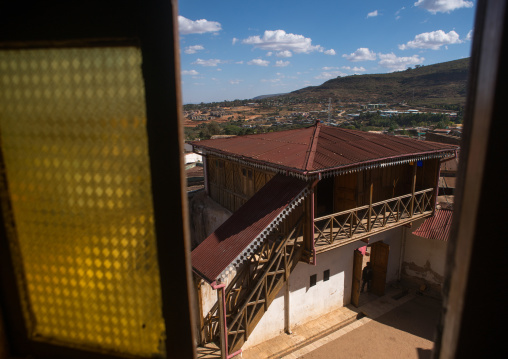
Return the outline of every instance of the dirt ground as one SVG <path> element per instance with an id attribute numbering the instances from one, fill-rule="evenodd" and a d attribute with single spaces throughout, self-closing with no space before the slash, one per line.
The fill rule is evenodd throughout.
<path id="1" fill-rule="evenodd" d="M 392 359 L 401 358 L 430 359 L 433 345 L 434 333 L 439 317 L 441 303 L 434 298 L 420 296 L 387 313 L 380 317 L 301 357 L 305 359 L 325 359 L 356 358 L 375 359 L 388 358 Z"/>

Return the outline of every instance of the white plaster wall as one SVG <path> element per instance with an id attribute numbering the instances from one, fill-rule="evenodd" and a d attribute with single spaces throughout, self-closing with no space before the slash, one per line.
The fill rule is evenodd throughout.
<path id="1" fill-rule="evenodd" d="M 364 242 L 356 242 L 324 253 L 317 256 L 317 266 L 304 263 L 299 263 L 291 274 L 290 279 L 290 322 L 292 327 L 302 324 L 310 320 L 317 318 L 350 302 L 352 280 L 353 252 L 356 248 L 363 246 Z M 283 287 L 242 348 L 244 349 L 254 346 L 283 332 L 284 328 L 284 289 Z M 317 284 L 310 288 L 310 277 L 313 273 L 317 275 Z M 330 269 L 330 280 L 323 282 L 323 271 Z"/>
<path id="2" fill-rule="evenodd" d="M 205 318 L 217 301 L 217 290 L 215 290 L 206 282 L 203 279 L 201 282 L 201 293 L 202 307 L 203 317 Z M 232 271 L 223 283 L 227 286 L 237 273 Z"/>
<path id="3" fill-rule="evenodd" d="M 202 162 L 202 156 L 198 154 L 194 153 L 187 153 L 189 154 L 185 154 L 185 163 Z"/>
<path id="4" fill-rule="evenodd" d="M 317 256 L 317 265 L 315 266 L 303 263 L 299 263 L 291 274 L 290 279 L 290 321 L 291 327 L 297 326 L 326 314 L 350 303 L 351 297 L 353 258 L 354 250 L 365 245 L 363 241 L 358 241 L 321 254 Z M 284 289 L 283 287 L 243 347 L 243 349 L 249 348 L 280 334 L 284 331 Z M 390 245 L 390 249 L 387 272 L 387 283 L 398 279 L 403 228 L 399 227 L 371 237 L 369 243 L 381 241 Z M 313 273 L 317 275 L 317 284 L 310 288 L 310 277 Z M 330 281 L 323 282 L 323 271 L 330 269 Z"/>
<path id="5" fill-rule="evenodd" d="M 441 285 L 445 270 L 447 242 L 435 239 L 429 239 L 416 236 L 411 233 L 422 224 L 423 220 L 415 223 L 412 229 L 406 231 L 406 239 L 404 261 L 404 271 L 405 275 L 422 279 L 432 284 Z"/>

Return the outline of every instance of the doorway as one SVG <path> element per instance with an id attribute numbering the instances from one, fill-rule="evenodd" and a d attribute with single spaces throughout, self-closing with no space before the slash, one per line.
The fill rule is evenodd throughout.
<path id="1" fill-rule="evenodd" d="M 389 250 L 389 245 L 381 241 L 359 248 L 354 251 L 353 268 L 353 280 L 351 298 L 351 302 L 356 308 L 379 296 L 384 295 L 386 283 L 386 278 L 388 266 Z M 370 289 L 367 284 L 364 287 L 362 276 L 364 270 L 368 271 L 367 266 L 371 267 L 371 280 Z M 362 292 L 362 286 L 364 290 Z"/>
<path id="2" fill-rule="evenodd" d="M 334 196 L 334 177 L 325 178 L 318 182 L 316 193 L 316 210 L 315 216 L 318 217 L 330 214 L 334 212 L 334 204 L 333 200 Z"/>

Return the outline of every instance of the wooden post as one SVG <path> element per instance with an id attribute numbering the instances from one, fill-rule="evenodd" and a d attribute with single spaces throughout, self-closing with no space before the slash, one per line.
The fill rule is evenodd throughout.
<path id="1" fill-rule="evenodd" d="M 412 184 L 412 193 L 410 209 L 410 218 L 412 218 L 414 213 L 414 200 L 415 192 L 416 178 L 417 164 L 415 161 L 413 164 Z"/>
<path id="2" fill-rule="evenodd" d="M 244 335 L 244 340 L 247 341 L 250 334 L 249 331 L 248 321 L 247 314 L 247 307 L 245 307 L 243 316 L 244 322 L 244 326 L 245 330 Z"/>
<path id="3" fill-rule="evenodd" d="M 334 217 L 331 217 L 330 220 L 330 243 L 334 242 L 332 241 L 333 237 L 333 225 Z"/>
<path id="4" fill-rule="evenodd" d="M 355 221 L 354 220 L 354 215 L 355 211 L 351 212 L 350 219 L 351 217 L 350 224 L 350 231 L 349 238 L 353 237 L 352 236 L 353 226 Z"/>
<path id="5" fill-rule="evenodd" d="M 313 222 L 311 213 L 312 211 L 312 202 L 310 198 L 311 194 L 304 199 L 304 207 L 303 226 L 304 248 L 305 262 L 310 263 L 311 254 L 312 250 L 312 241 L 314 241 L 313 230 Z"/>
<path id="6" fill-rule="evenodd" d="M 193 276 L 195 287 L 197 291 L 197 299 L 198 297 L 197 306 L 198 304 L 197 312 L 199 316 L 199 321 L 198 340 L 201 345 L 203 345 L 206 343 L 205 336 L 205 330 L 204 326 L 205 326 L 204 322 L 202 297 L 201 287 L 202 287 L 201 279 L 197 275 L 193 274 Z"/>
<path id="7" fill-rule="evenodd" d="M 290 327 L 290 294 L 289 281 L 289 277 L 287 274 L 287 278 L 285 282 L 284 301 L 284 329 L 287 334 L 292 334 Z"/>
<path id="8" fill-rule="evenodd" d="M 227 331 L 225 319 L 225 308 L 223 288 L 217 288 L 217 298 L 219 310 L 220 337 L 221 359 L 227 359 L 228 355 L 227 340 Z"/>
<path id="9" fill-rule="evenodd" d="M 371 225 L 372 207 L 373 189 L 373 184 L 371 180 L 370 186 L 369 203 L 369 211 L 368 216 L 367 231 L 370 232 L 371 230 Z"/>
<path id="10" fill-rule="evenodd" d="M 264 284 L 264 294 L 265 298 L 264 303 L 264 308 L 265 312 L 267 311 L 268 307 L 268 294 L 267 281 L 267 277 L 269 276 L 267 276 L 263 278 Z"/>
<path id="11" fill-rule="evenodd" d="M 284 260 L 285 270 L 284 277 L 285 275 L 285 279 L 284 306 L 284 329 L 287 334 L 291 334 L 290 325 L 290 299 L 289 280 L 290 274 L 289 272 L 288 261 L 286 253 L 286 246 L 284 246 Z"/>

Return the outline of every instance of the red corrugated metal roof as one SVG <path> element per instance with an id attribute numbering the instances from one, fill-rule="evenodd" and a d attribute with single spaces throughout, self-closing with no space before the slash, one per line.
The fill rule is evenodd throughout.
<path id="1" fill-rule="evenodd" d="M 195 148 L 245 160 L 303 173 L 314 172 L 320 172 L 377 161 L 397 161 L 411 156 L 441 153 L 449 155 L 458 148 L 458 146 L 418 140 L 327 126 L 319 124 L 313 126 L 300 129 L 252 135 L 241 136 L 224 139 L 197 141 L 192 143 Z"/>
<path id="2" fill-rule="evenodd" d="M 428 218 L 421 224 L 419 228 L 412 233 L 415 235 L 425 238 L 442 240 L 443 241 L 447 241 L 449 236 L 452 219 L 453 210 L 449 209 L 436 209 L 434 216 Z"/>
<path id="3" fill-rule="evenodd" d="M 204 279 L 211 283 L 217 279 L 232 263 L 246 259 L 249 255 L 248 249 L 253 243 L 277 218 L 310 184 L 296 178 L 277 174 L 248 201 L 241 207 L 213 233 L 208 237 L 196 248 L 192 252 L 191 256 L 193 269 Z M 243 254 L 246 258 L 239 258 Z"/>

